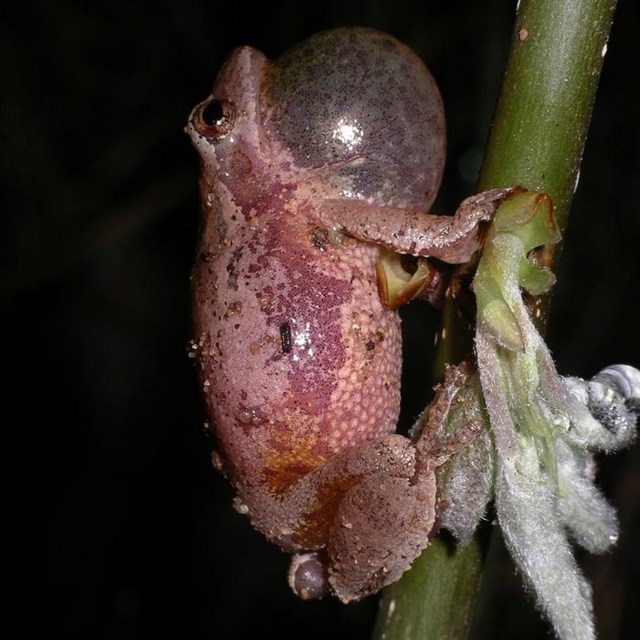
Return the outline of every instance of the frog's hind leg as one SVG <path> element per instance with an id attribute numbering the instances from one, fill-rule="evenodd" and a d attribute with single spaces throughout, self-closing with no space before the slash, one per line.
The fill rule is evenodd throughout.
<path id="1" fill-rule="evenodd" d="M 297 488 L 301 495 L 308 493 L 311 486 L 313 499 L 305 499 L 298 530 L 304 533 L 304 539 L 300 541 L 289 572 L 289 582 L 295 593 L 304 598 L 320 597 L 330 591 L 345 602 L 361 599 L 397 579 L 410 565 L 427 543 L 435 518 L 435 477 L 432 472 L 425 478 L 418 470 L 415 445 L 403 436 L 392 434 L 380 440 L 365 443 L 326 463 L 318 472 L 305 477 Z"/>
<path id="2" fill-rule="evenodd" d="M 329 561 L 328 578 L 333 593 L 344 602 L 358 600 L 398 580 L 428 544 L 435 520 L 435 504 L 436 490 L 435 475 L 431 473 L 425 476 L 416 474 L 413 478 L 404 478 L 370 475 L 345 495 L 336 514 L 327 549 Z"/>

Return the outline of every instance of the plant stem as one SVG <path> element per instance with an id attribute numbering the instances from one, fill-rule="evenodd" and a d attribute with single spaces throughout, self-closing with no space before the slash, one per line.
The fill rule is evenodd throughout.
<path id="1" fill-rule="evenodd" d="M 582 155 L 614 10 L 616 0 L 522 0 L 517 16 L 510 56 L 487 148 L 478 186 L 480 191 L 494 187 L 519 184 L 528 189 L 550 193 L 556 208 L 556 216 L 561 229 L 565 229 L 571 200 L 576 189 Z"/>
<path id="2" fill-rule="evenodd" d="M 616 2 L 612 0 L 521 0 L 518 7 L 509 59 L 479 181 L 478 191 L 501 186 L 521 185 L 531 190 L 548 192 L 553 200 L 560 229 L 565 229 L 571 200 L 577 187 L 580 164 L 593 104 Z M 373 637 L 379 640 L 411 640 L 462 639 L 468 635 L 472 612 L 482 570 L 482 557 L 486 549 L 476 537 L 468 547 L 448 548 L 442 540 L 434 541 L 401 580 L 387 589 L 383 597 Z M 462 334 L 450 307 L 445 322 L 448 339 L 441 342 L 442 355 L 437 360 L 449 359 L 456 351 L 456 342 L 468 344 L 469 337 Z"/>

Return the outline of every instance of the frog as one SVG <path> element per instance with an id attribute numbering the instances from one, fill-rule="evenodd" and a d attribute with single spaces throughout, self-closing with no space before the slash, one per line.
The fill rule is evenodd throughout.
<path id="1" fill-rule="evenodd" d="M 249 45 L 235 49 L 222 66 L 210 95 L 192 110 L 185 129 L 200 156 L 201 225 L 192 272 L 193 340 L 190 348 L 202 389 L 207 428 L 214 435 L 213 465 L 225 475 L 235 491 L 234 505 L 267 539 L 292 556 L 288 581 L 295 594 L 307 600 L 332 594 L 344 602 L 358 601 L 399 579 L 436 534 L 442 505 L 436 471 L 477 436 L 480 425 L 472 420 L 453 435 L 444 433 L 447 409 L 462 386 L 462 370 L 453 367 L 438 389 L 425 427 L 413 438 L 395 433 L 400 409 L 401 337 L 398 307 L 415 298 L 441 299 L 446 266 L 468 263 L 480 248 L 484 228 L 510 189 L 497 189 L 468 197 L 453 215 L 428 214 L 441 182 L 445 158 L 445 124 L 442 100 L 434 78 L 417 54 L 390 35 L 361 27 L 331 29 L 310 37 L 272 61 Z"/>

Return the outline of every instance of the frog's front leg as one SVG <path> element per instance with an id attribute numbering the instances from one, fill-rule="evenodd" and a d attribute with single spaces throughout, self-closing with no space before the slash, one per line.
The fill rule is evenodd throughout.
<path id="1" fill-rule="evenodd" d="M 436 258 L 451 264 L 460 264 L 468 261 L 480 246 L 481 238 L 480 224 L 491 220 L 498 206 L 514 188 L 501 188 L 483 192 L 465 199 L 453 216 L 428 214 L 398 208 L 377 206 L 355 200 L 327 200 L 320 207 L 320 215 L 328 226 L 339 229 L 356 238 L 383 245 L 399 253 Z"/>

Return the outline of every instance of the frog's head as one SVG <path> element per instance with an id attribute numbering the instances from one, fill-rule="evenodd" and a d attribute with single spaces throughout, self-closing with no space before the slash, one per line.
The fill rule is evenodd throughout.
<path id="1" fill-rule="evenodd" d="M 194 108 L 189 117 L 186 130 L 201 157 L 204 174 L 215 175 L 222 179 L 238 179 L 242 173 L 251 168 L 251 157 L 257 152 L 261 135 L 258 108 L 261 80 L 268 62 L 262 53 L 250 47 L 241 47 L 232 52 L 219 72 L 211 94 Z"/>
<path id="2" fill-rule="evenodd" d="M 186 129 L 202 157 L 205 173 L 237 186 L 253 189 L 256 182 L 284 181 L 293 184 L 311 181 L 322 196 L 330 198 L 353 198 L 383 205 L 426 210 L 434 200 L 441 180 L 445 151 L 445 128 L 442 101 L 433 77 L 418 56 L 394 38 L 371 29 L 341 28 L 321 32 L 295 46 L 271 63 L 262 53 L 249 47 L 236 48 L 220 71 L 211 95 L 193 109 Z"/>

